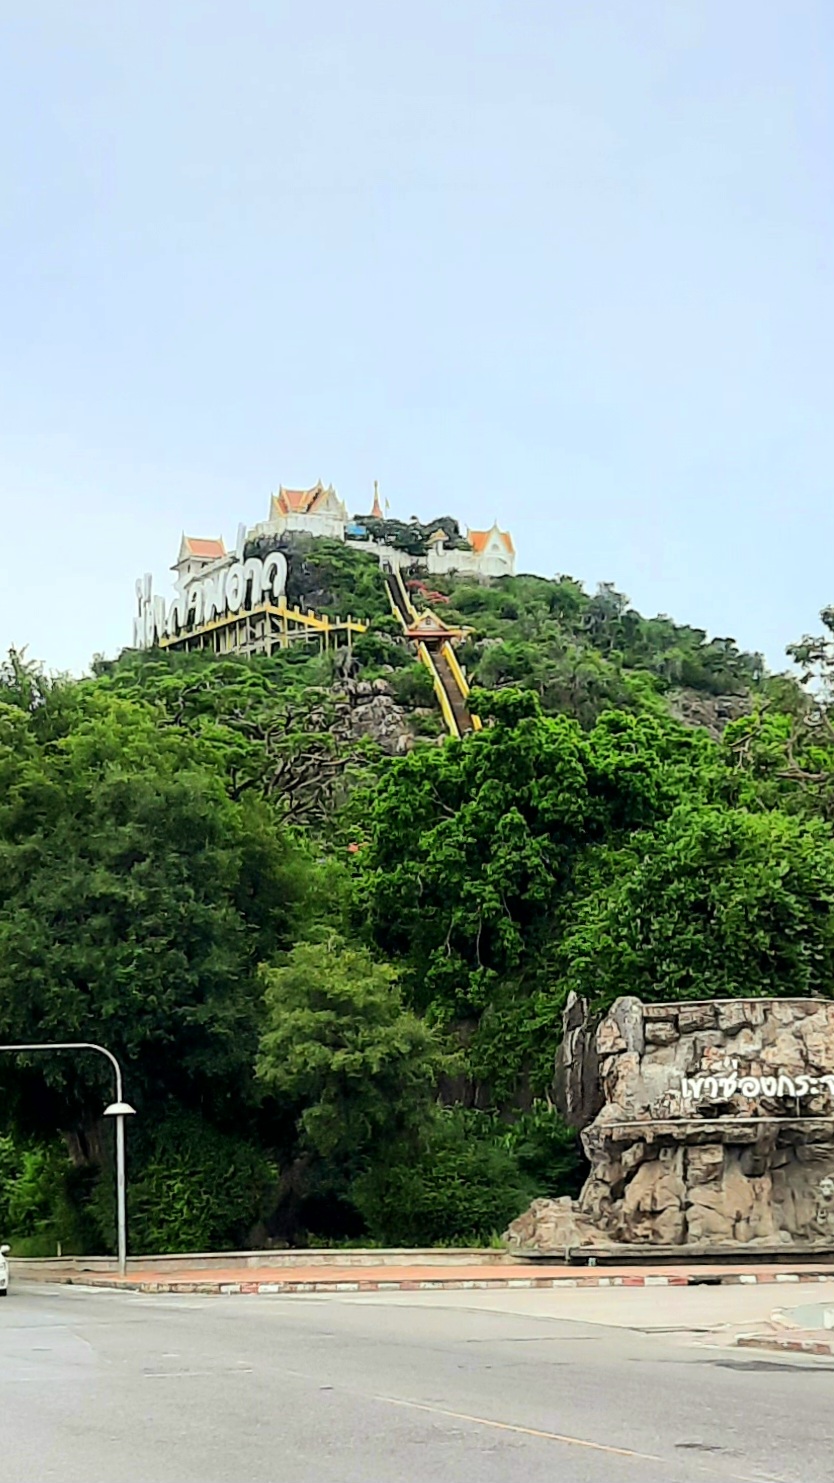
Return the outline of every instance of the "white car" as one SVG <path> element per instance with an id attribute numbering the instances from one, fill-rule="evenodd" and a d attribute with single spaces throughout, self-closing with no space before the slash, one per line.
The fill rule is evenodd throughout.
<path id="1" fill-rule="evenodd" d="M 4 1297 L 8 1295 L 9 1275 L 9 1267 L 7 1258 L 10 1248 L 6 1243 L 0 1246 L 0 1297 Z"/>

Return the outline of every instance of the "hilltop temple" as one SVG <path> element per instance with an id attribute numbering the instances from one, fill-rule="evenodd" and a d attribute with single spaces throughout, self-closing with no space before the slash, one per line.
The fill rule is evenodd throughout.
<path id="1" fill-rule="evenodd" d="M 469 709 L 469 682 L 453 647 L 464 631 L 450 626 L 430 607 L 415 607 L 409 589 L 429 590 L 412 576 L 415 567 L 433 576 L 459 572 L 483 581 L 514 574 L 515 552 L 511 536 L 495 523 L 490 529 L 462 531 L 455 518 L 445 515 L 423 524 L 413 516 L 408 522 L 389 519 L 383 511 L 375 483 L 373 507 L 367 515 L 351 517 L 332 485 L 317 484 L 305 490 L 280 488 L 271 496 L 268 519 L 251 529 L 239 525 L 234 548 L 228 551 L 222 537 L 182 537 L 174 570 L 174 597 L 155 595 L 150 573 L 137 580 L 133 643 L 137 649 L 163 648 L 220 655 L 270 655 L 298 643 L 317 643 L 320 650 L 351 649 L 354 641 L 368 632 L 369 622 L 350 613 L 343 617 L 299 603 L 298 588 L 291 599 L 293 566 L 305 561 L 291 537 L 300 535 L 340 542 L 375 555 L 383 571 L 391 612 L 429 675 L 449 734 L 458 739 L 481 729 L 480 718 Z"/>
<path id="2" fill-rule="evenodd" d="M 280 486 L 278 492 L 271 495 L 269 519 L 258 531 L 279 533 L 290 532 L 304 532 L 313 536 L 344 540 L 348 517 L 347 509 L 332 485 L 325 488 L 319 480 L 312 488 L 304 490 L 290 490 Z"/>
<path id="3" fill-rule="evenodd" d="M 483 579 L 513 575 L 515 570 L 515 550 L 511 536 L 495 523 L 490 529 L 468 530 L 454 544 L 445 529 L 439 527 L 428 538 L 425 552 L 417 555 L 401 550 L 385 529 L 387 518 L 380 503 L 378 485 L 374 485 L 374 503 L 369 515 L 351 517 L 332 485 L 325 487 L 320 480 L 313 487 L 301 491 L 281 487 L 271 496 L 268 519 L 254 527 L 254 535 L 299 533 L 339 540 L 375 551 L 385 565 L 417 565 L 434 576 L 457 572 Z M 217 543 L 195 542 L 200 546 Z"/>
<path id="4" fill-rule="evenodd" d="M 375 553 L 386 568 L 418 567 L 431 575 L 464 574 L 483 580 L 515 574 L 515 550 L 511 535 L 494 523 L 490 529 L 470 529 L 454 537 L 440 525 L 422 542 L 423 549 L 416 552 L 398 544 L 398 533 L 408 528 L 388 520 L 382 508 L 376 483 L 373 505 L 369 515 L 350 517 L 346 506 L 332 485 L 324 486 L 320 480 L 309 489 L 288 489 L 282 486 L 270 497 L 268 518 L 245 533 L 250 537 L 303 533 L 311 537 L 337 540 Z M 178 556 L 172 568 L 179 586 L 184 588 L 195 579 L 233 562 L 235 553 L 228 552 L 222 538 L 189 537 L 183 534 Z M 446 522 L 456 531 L 455 522 Z"/>
<path id="5" fill-rule="evenodd" d="M 490 529 L 461 531 L 457 521 L 448 515 L 423 526 L 414 516 L 406 523 L 385 515 L 375 483 L 373 507 L 367 515 L 351 517 L 333 486 L 319 482 L 307 489 L 280 488 L 270 498 L 268 518 L 250 529 L 240 524 L 234 548 L 228 551 L 222 538 L 183 536 L 174 566 L 175 594 L 167 599 L 154 593 L 150 574 L 137 581 L 133 640 L 137 647 L 172 644 L 190 649 L 211 646 L 215 652 L 261 653 L 286 644 L 294 637 L 315 638 L 325 647 L 342 642 L 351 643 L 354 635 L 365 631 L 366 625 L 354 618 L 336 619 L 286 605 L 286 583 L 292 543 L 281 538 L 301 535 L 338 541 L 374 554 L 391 580 L 416 568 L 432 575 L 461 573 L 483 581 L 515 574 L 515 552 L 511 536 L 495 523 Z M 415 641 L 422 636 L 408 630 Z"/>

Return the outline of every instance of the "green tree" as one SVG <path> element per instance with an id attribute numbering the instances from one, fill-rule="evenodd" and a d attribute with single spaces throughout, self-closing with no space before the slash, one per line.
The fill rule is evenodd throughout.
<path id="1" fill-rule="evenodd" d="M 257 1072 L 265 1087 L 295 1105 L 303 1148 L 338 1166 L 345 1180 L 351 1177 L 372 1157 L 381 1158 L 387 1148 L 414 1139 L 431 1107 L 441 1062 L 430 1029 L 401 1005 L 396 974 L 390 966 L 375 961 L 366 949 L 331 934 L 322 941 L 297 943 L 280 966 L 263 969 L 266 1015 Z"/>
<path id="2" fill-rule="evenodd" d="M 250 1245 L 250 1234 L 264 1214 L 277 1183 L 278 1171 L 267 1155 L 250 1141 L 230 1132 L 221 1132 L 196 1113 L 175 1112 L 166 1116 L 147 1133 L 137 1128 L 139 1146 L 132 1150 L 130 1201 L 130 1237 L 133 1250 L 146 1254 L 241 1249 Z M 111 1249 L 114 1239 L 112 1165 L 107 1164 L 92 1206 Z"/>
<path id="3" fill-rule="evenodd" d="M 171 1097 L 231 1119 L 250 1088 L 260 1017 L 257 964 L 290 942 L 305 899 L 309 869 L 303 852 L 281 831 L 272 812 L 254 796 L 233 803 L 213 763 L 213 751 L 181 729 L 160 727 L 153 706 L 118 696 L 97 683 L 54 686 L 45 698 L 0 700 L 0 1031 L 5 1040 L 91 1039 L 110 1046 L 125 1063 L 131 1100 L 141 1105 Z M 23 1126 L 47 1134 L 58 1128 L 78 1132 L 82 1142 L 109 1094 L 108 1071 L 92 1057 L 39 1058 L 20 1074 L 7 1062 L 0 1071 Z"/>
<path id="4" fill-rule="evenodd" d="M 382 951 L 406 963 L 406 981 L 415 1006 L 446 1019 L 480 1013 L 492 999 L 497 979 L 520 969 L 539 946 L 564 895 L 570 892 L 575 861 L 590 843 L 647 826 L 670 813 L 688 786 L 709 790 L 721 770 L 717 750 L 701 735 L 669 723 L 614 714 L 602 718 L 588 737 L 568 718 L 544 716 L 529 691 L 473 692 L 473 703 L 493 724 L 466 742 L 417 752 L 392 764 L 363 808 L 366 846 L 361 852 L 357 887 L 360 912 Z"/>
<path id="5" fill-rule="evenodd" d="M 708 639 L 706 631 L 675 623 L 663 615 L 648 619 L 629 606 L 628 599 L 607 582 L 591 597 L 572 579 L 564 576 L 552 581 L 524 574 L 481 586 L 459 578 L 437 579 L 437 586 L 450 598 L 446 616 L 470 628 L 462 653 L 472 682 L 492 688 L 512 684 L 530 688 L 540 696 L 545 711 L 573 715 L 587 728 L 609 707 L 655 711 L 658 696 L 681 684 L 710 695 L 765 690 L 766 679 L 761 655 L 741 652 L 731 638 Z"/>
<path id="6" fill-rule="evenodd" d="M 830 995 L 834 990 L 834 846 L 828 826 L 818 819 L 806 821 L 774 811 L 762 813 L 687 804 L 652 833 L 636 837 L 628 848 L 614 855 L 607 849 L 600 850 L 598 886 L 576 902 L 575 920 L 559 948 L 564 983 L 603 1008 L 620 994 L 634 994 L 643 999 L 695 999 L 721 997 Z"/>
<path id="7" fill-rule="evenodd" d="M 378 753 L 370 743 L 354 739 L 350 702 L 332 689 L 331 661 L 326 657 L 301 654 L 299 665 L 292 651 L 255 659 L 233 656 L 218 660 L 200 655 L 130 655 L 116 666 L 102 666 L 102 684 L 120 695 L 155 706 L 162 727 L 195 739 L 203 758 L 236 801 L 249 791 L 265 799 L 284 822 L 321 832 L 327 828 L 356 778 L 372 775 Z"/>
<path id="8" fill-rule="evenodd" d="M 619 713 L 607 713 L 587 736 L 574 720 L 544 715 L 531 691 L 508 690 L 491 693 L 473 691 L 473 704 L 491 724 L 467 741 L 414 753 L 391 764 L 356 816 L 366 841 L 358 856 L 356 917 L 383 954 L 402 964 L 404 989 L 412 1006 L 465 1044 L 468 1069 L 490 1104 L 512 1101 L 528 1075 L 539 1095 L 549 1086 L 560 1023 L 562 987 L 553 988 L 553 945 L 569 925 L 585 853 L 605 841 L 620 842 L 668 817 L 690 790 L 707 799 L 721 794 L 726 774 L 717 748 L 705 735 L 665 721 Z"/>
<path id="9" fill-rule="evenodd" d="M 502 1144 L 514 1159 L 522 1176 L 534 1183 L 537 1196 L 559 1197 L 564 1195 L 577 1196 L 585 1179 L 587 1167 L 576 1130 L 566 1124 L 550 1103 L 538 1100 L 502 1131 Z"/>
<path id="10" fill-rule="evenodd" d="M 834 820 L 834 608 L 825 608 L 821 614 L 824 633 L 789 646 L 787 652 L 801 668 L 801 688 L 788 675 L 769 677 L 762 685 L 762 701 L 751 715 L 727 728 L 723 741 L 738 776 L 740 793 L 752 807 L 779 807 L 792 812 Z"/>

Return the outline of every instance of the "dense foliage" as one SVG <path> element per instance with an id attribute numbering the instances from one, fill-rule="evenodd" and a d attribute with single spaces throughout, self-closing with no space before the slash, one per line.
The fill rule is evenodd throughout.
<path id="1" fill-rule="evenodd" d="M 467 625 L 471 631 L 461 655 L 476 683 L 490 687 L 512 685 L 535 690 L 545 711 L 570 714 L 587 726 L 605 709 L 664 710 L 663 698 L 682 688 L 709 696 L 741 693 L 766 688 L 762 656 L 740 652 L 731 638 L 708 639 L 705 631 L 681 625 L 664 616 L 646 619 L 630 606 L 627 598 L 606 583 L 591 597 L 569 576 L 550 581 L 532 575 L 505 578 L 488 587 L 469 581 L 448 579 L 437 584 L 448 600 L 443 617 Z"/>
<path id="2" fill-rule="evenodd" d="M 430 1109 L 441 1060 L 428 1026 L 400 1004 L 395 970 L 375 961 L 361 944 L 350 945 L 331 935 L 321 941 L 299 943 L 280 966 L 264 969 L 265 1015 L 257 1070 L 262 1083 L 288 1098 L 299 1110 L 299 1126 L 304 1145 L 322 1160 L 338 1158 L 344 1169 L 361 1168 L 369 1155 L 385 1159 L 393 1147 L 406 1149 L 417 1137 Z"/>
<path id="3" fill-rule="evenodd" d="M 446 1244 L 481 1245 L 507 1226 L 540 1190 L 533 1179 L 525 1177 L 511 1151 L 495 1135 L 493 1128 L 481 1114 L 465 1114 L 458 1110 L 436 1113 L 419 1148 L 412 1152 L 401 1151 L 393 1159 L 376 1163 L 356 1184 L 354 1197 L 372 1235 L 393 1246 Z"/>
<path id="4" fill-rule="evenodd" d="M 122 698 L 103 685 L 56 685 L 23 704 L 0 703 L 0 1033 L 3 1040 L 101 1040 L 131 1066 L 131 1094 L 140 1107 L 166 1096 L 231 1110 L 251 1079 L 258 1032 L 257 965 L 293 940 L 305 869 L 299 845 L 279 829 L 273 812 L 250 793 L 235 804 L 216 765 L 215 750 L 182 727 L 162 727 L 149 704 Z M 81 1130 L 100 1105 L 105 1066 L 93 1057 L 51 1059 L 13 1079 L 20 1118 L 36 1132 L 52 1126 L 58 1109 L 71 1114 Z"/>
<path id="5" fill-rule="evenodd" d="M 279 1241 L 486 1242 L 534 1195 L 575 1192 L 582 1178 L 582 1156 L 549 1101 L 565 996 L 574 988 L 600 1009 L 621 993 L 665 998 L 834 991 L 834 613 L 823 614 L 825 633 L 793 647 L 809 683 L 765 675 L 760 659 L 666 618 L 643 619 L 609 586 L 590 597 L 570 578 L 438 583 L 445 612 L 469 631 L 461 647 L 485 729 L 461 742 L 441 740 L 426 677 L 392 620 L 375 558 L 320 541 L 298 553 L 293 600 L 366 616 L 372 625 L 345 661 L 300 648 L 253 661 L 127 653 L 80 681 L 50 679 L 16 653 L 0 669 L 0 1041 L 96 1040 L 119 1054 L 137 1116 L 130 1130 L 132 1244 L 150 1251 Z M 0 1061 L 0 1224 L 20 1250 L 107 1249 L 113 1237 L 112 1133 L 100 1114 L 113 1094 L 107 1067 L 94 1056 L 28 1056 Z M 355 729 L 346 684 L 381 679 L 414 742 L 408 755 L 392 757 Z M 736 701 L 733 724 L 698 729 L 675 720 L 676 697 L 684 691 L 708 708 L 714 696 Z"/>
<path id="6" fill-rule="evenodd" d="M 638 849 L 622 851 L 613 878 L 583 896 L 561 946 L 566 982 L 594 1002 L 606 1006 L 623 992 L 658 999 L 704 998 L 705 984 L 716 997 L 775 995 L 802 997 L 830 993 L 834 984 L 834 843 L 829 826 L 820 818 L 805 822 L 778 812 L 755 814 L 739 809 L 683 805 Z"/>
<path id="7" fill-rule="evenodd" d="M 154 1127 L 140 1156 L 140 1174 L 131 1183 L 131 1231 L 134 1248 L 150 1255 L 177 1249 L 198 1252 L 246 1247 L 251 1230 L 268 1208 L 277 1177 L 276 1167 L 254 1141 L 212 1127 L 208 1122 L 192 1113 L 175 1115 Z M 99 1184 L 96 1212 L 102 1229 L 114 1239 L 112 1185 L 107 1172 Z"/>

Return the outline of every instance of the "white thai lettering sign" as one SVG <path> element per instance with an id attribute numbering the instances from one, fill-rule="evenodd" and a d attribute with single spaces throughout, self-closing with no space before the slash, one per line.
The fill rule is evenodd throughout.
<path id="1" fill-rule="evenodd" d="M 248 610 L 263 602 L 276 600 L 286 592 L 287 560 L 283 552 L 273 551 L 263 559 L 251 558 L 244 560 L 246 530 L 240 527 L 235 553 L 210 564 L 205 570 L 179 580 L 171 603 L 153 593 L 151 576 L 147 575 L 136 583 L 137 608 L 133 626 L 133 645 L 138 648 L 149 648 L 163 640 L 175 638 L 183 632 L 193 631 L 215 619 Z"/>
<path id="2" fill-rule="evenodd" d="M 799 1100 L 825 1095 L 834 1098 L 834 1074 L 811 1075 L 807 1074 L 788 1074 L 784 1069 L 761 1075 L 738 1074 L 738 1059 L 730 1058 L 724 1062 L 715 1064 L 690 1078 L 681 1075 L 681 1094 L 685 1100 L 700 1103 L 708 1102 L 725 1103 L 737 1095 L 752 1099 L 767 1098 Z"/>

